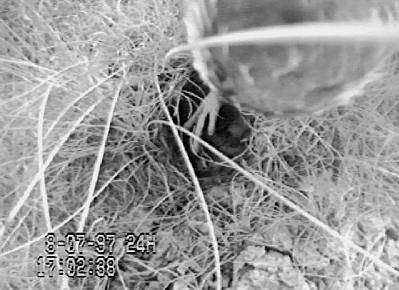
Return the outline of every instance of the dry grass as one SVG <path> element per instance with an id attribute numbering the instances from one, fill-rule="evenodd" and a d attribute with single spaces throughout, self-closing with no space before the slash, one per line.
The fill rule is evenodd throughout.
<path id="1" fill-rule="evenodd" d="M 279 285 L 280 289 L 359 289 L 394 289 L 398 286 L 399 250 L 399 139 L 398 58 L 392 57 L 385 68 L 385 77 L 369 87 L 367 93 L 352 107 L 332 111 L 318 118 L 301 118 L 286 120 L 269 120 L 262 116 L 245 112 L 253 127 L 248 149 L 233 165 L 232 160 L 224 160 L 225 167 L 237 167 L 228 180 L 215 184 L 200 184 L 186 168 L 180 152 L 171 152 L 164 140 L 166 114 L 162 100 L 168 104 L 181 97 L 178 84 L 187 77 L 185 69 L 163 68 L 162 61 L 169 50 L 185 40 L 175 1 L 150 0 L 108 1 L 24 1 L 4 0 L 0 8 L 0 127 L 0 289 L 93 289 L 162 289 L 168 286 L 174 289 L 215 289 L 220 282 L 217 278 L 219 260 L 223 288 L 262 289 Z M 52 231 L 59 238 L 70 232 L 85 232 L 92 240 L 97 233 L 116 233 L 117 238 L 114 253 L 117 263 L 117 275 L 112 278 L 69 278 L 55 274 L 52 278 L 38 278 L 38 256 L 45 255 L 45 235 Z M 155 232 L 157 242 L 156 253 L 129 254 L 123 243 L 126 233 Z M 171 77 L 168 83 L 159 83 L 156 76 L 167 70 Z M 86 249 L 83 254 L 87 259 L 97 256 L 93 249 Z M 64 248 L 55 251 L 58 258 L 66 258 Z M 218 253 L 212 246 L 212 236 L 218 244 Z M 206 188 L 202 197 L 198 185 Z"/>

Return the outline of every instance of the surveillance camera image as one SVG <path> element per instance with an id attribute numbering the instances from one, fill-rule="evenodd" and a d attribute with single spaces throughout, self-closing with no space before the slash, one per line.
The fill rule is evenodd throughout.
<path id="1" fill-rule="evenodd" d="M 4 0 L 0 0 L 0 289 L 34 289 L 243 290 L 319 290 L 337 289 L 360 290 L 399 290 L 399 0 Z"/>

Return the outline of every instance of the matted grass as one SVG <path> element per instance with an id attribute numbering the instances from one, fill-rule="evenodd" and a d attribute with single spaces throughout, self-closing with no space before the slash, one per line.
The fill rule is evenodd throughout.
<path id="1" fill-rule="evenodd" d="M 169 50 L 184 41 L 184 31 L 176 1 L 151 0 L 109 1 L 21 1 L 3 0 L 0 9 L 0 77 L 1 81 L 0 114 L 0 289 L 157 289 L 215 289 L 220 282 L 227 289 L 393 289 L 398 288 L 399 244 L 399 96 L 398 58 L 394 56 L 386 64 L 384 77 L 370 87 L 354 106 L 331 111 L 317 118 L 269 119 L 251 112 L 243 112 L 253 129 L 247 151 L 235 160 L 236 165 L 223 161 L 226 167 L 242 166 L 218 182 L 192 180 L 180 151 L 172 152 L 165 135 L 166 113 L 160 98 L 170 104 L 183 97 L 179 89 L 187 74 L 186 64 L 176 69 L 162 67 L 163 59 Z M 116 276 L 102 278 L 86 274 L 84 278 L 72 278 L 53 272 L 53 277 L 38 278 L 44 262 L 37 257 L 47 255 L 44 236 L 53 231 L 58 239 L 63 239 L 67 233 L 84 232 L 88 238 L 95 239 L 97 233 L 115 233 L 117 237 L 113 252 L 116 262 Z M 130 253 L 124 241 L 127 233 L 155 233 L 156 253 Z M 95 249 L 86 247 L 81 254 L 87 259 L 99 257 Z M 58 259 L 67 257 L 64 247 L 58 247 L 54 254 Z M 160 84 L 157 76 L 167 71 L 171 79 Z M 356 243 L 368 256 L 353 248 L 349 241 Z M 194 187 L 195 183 L 204 187 L 204 196 Z M 217 277 L 219 261 L 222 283 Z M 218 252 L 213 249 L 217 240 Z"/>

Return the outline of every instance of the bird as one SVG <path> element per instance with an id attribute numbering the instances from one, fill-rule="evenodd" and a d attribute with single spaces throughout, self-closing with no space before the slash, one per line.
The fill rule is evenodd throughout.
<path id="1" fill-rule="evenodd" d="M 200 47 L 192 49 L 193 65 L 202 79 L 210 89 L 208 95 L 194 114 L 185 124 L 186 129 L 195 126 L 194 133 L 200 136 L 208 117 L 207 133 L 211 136 L 214 132 L 218 111 L 222 103 L 230 103 L 240 107 L 248 108 L 272 117 L 286 117 L 304 115 L 320 114 L 329 109 L 352 102 L 353 97 L 362 94 L 365 86 L 376 78 L 375 72 L 390 52 L 390 48 L 380 43 L 343 42 L 337 43 L 315 43 L 279 43 L 275 44 L 251 43 L 238 45 L 228 44 L 211 47 Z M 224 33 L 278 25 L 291 25 L 307 23 L 356 21 L 388 21 L 395 17 L 392 7 L 388 7 L 393 1 L 387 0 L 228 0 L 183 0 L 183 19 L 189 43 Z"/>

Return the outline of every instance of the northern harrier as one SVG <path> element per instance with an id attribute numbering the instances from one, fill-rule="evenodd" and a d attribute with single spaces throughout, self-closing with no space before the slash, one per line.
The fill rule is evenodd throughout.
<path id="1" fill-rule="evenodd" d="M 312 43 L 284 43 L 264 44 L 264 43 L 232 45 L 225 44 L 220 46 L 198 48 L 193 50 L 194 65 L 201 77 L 210 88 L 210 93 L 194 116 L 185 126 L 190 127 L 196 123 L 196 134 L 201 135 L 206 117 L 209 116 L 208 134 L 212 134 L 220 102 L 228 102 L 238 104 L 272 116 L 286 116 L 319 113 L 336 106 L 346 104 L 355 95 L 361 94 L 364 87 L 373 77 L 371 73 L 387 54 L 387 47 L 380 43 L 361 42 L 355 41 L 320 43 L 316 40 Z M 384 0 L 205 0 L 184 0 L 184 17 L 189 43 L 211 36 L 234 31 L 268 26 L 326 22 L 365 21 L 373 23 L 391 20 L 394 10 L 393 1 Z"/>

